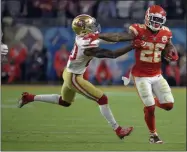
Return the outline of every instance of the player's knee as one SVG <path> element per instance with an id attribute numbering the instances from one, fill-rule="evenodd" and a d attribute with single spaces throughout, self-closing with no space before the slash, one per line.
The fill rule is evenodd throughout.
<path id="1" fill-rule="evenodd" d="M 154 98 L 153 99 L 152 95 L 150 95 L 148 96 L 142 97 L 142 100 L 145 106 L 148 107 L 155 105 Z"/>
<path id="2" fill-rule="evenodd" d="M 148 87 L 147 88 L 146 82 L 141 82 L 139 85 L 139 93 L 141 98 L 143 102 L 146 107 L 154 105 L 154 97 L 153 99 L 152 94 Z"/>
<path id="3" fill-rule="evenodd" d="M 164 105 L 164 109 L 168 111 L 172 110 L 173 108 L 173 103 L 167 103 L 165 104 Z"/>
<path id="4" fill-rule="evenodd" d="M 145 93 L 145 94 L 141 96 L 141 98 L 143 102 L 146 107 L 152 106 L 156 103 L 154 103 L 154 99 L 152 95 L 153 94 L 147 93 Z"/>
<path id="5" fill-rule="evenodd" d="M 167 92 L 169 93 L 165 93 L 164 98 L 164 100 L 168 103 L 173 103 L 174 101 L 174 100 L 173 96 L 171 92 Z"/>
<path id="6" fill-rule="evenodd" d="M 154 114 L 155 109 L 155 105 L 152 106 L 144 107 L 144 112 L 146 115 L 150 115 L 153 116 Z"/>
<path id="7" fill-rule="evenodd" d="M 100 105 L 103 105 L 108 104 L 108 97 L 105 95 L 104 95 L 96 102 Z"/>
<path id="8" fill-rule="evenodd" d="M 66 107 L 68 107 L 72 104 L 67 102 L 63 100 L 62 100 L 61 96 L 59 100 L 59 105 Z"/>

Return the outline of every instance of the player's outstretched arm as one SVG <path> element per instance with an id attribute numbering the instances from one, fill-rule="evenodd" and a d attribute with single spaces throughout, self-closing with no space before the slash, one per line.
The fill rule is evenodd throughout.
<path id="1" fill-rule="evenodd" d="M 105 41 L 114 42 L 121 42 L 133 40 L 134 36 L 132 33 L 100 33 L 99 36 L 99 38 L 105 40 Z"/>
<path id="2" fill-rule="evenodd" d="M 88 56 L 92 56 L 98 58 L 116 58 L 122 55 L 127 53 L 133 49 L 133 45 L 128 45 L 128 46 L 121 48 L 117 49 L 114 51 L 112 51 L 107 49 L 96 47 L 98 48 L 91 48 L 85 49 L 84 54 Z"/>

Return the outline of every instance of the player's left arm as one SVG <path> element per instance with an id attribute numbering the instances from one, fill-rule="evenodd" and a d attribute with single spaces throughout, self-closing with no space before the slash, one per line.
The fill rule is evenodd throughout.
<path id="1" fill-rule="evenodd" d="M 178 58 L 178 54 L 177 50 L 173 44 L 170 38 L 165 48 L 166 52 L 165 59 L 171 61 L 177 61 L 179 57 Z"/>
<path id="2" fill-rule="evenodd" d="M 128 46 L 121 48 L 117 49 L 114 51 L 107 49 L 97 47 L 95 48 L 89 48 L 85 49 L 84 54 L 87 56 L 92 56 L 98 58 L 114 58 L 114 59 L 122 55 L 127 53 L 133 49 L 133 45 L 128 45 Z"/>

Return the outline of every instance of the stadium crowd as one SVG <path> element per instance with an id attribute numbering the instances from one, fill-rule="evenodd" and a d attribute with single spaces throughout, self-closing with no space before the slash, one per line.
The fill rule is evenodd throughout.
<path id="1" fill-rule="evenodd" d="M 184 19 L 185 15 L 185 0 L 161 0 L 139 1 L 131 1 L 109 0 L 111 1 L 103 0 L 7 0 L 2 0 L 1 8 L 2 16 L 22 17 L 33 18 L 37 18 L 44 17 L 42 18 L 58 17 L 68 19 L 72 19 L 79 14 L 85 13 L 97 18 L 99 17 L 104 19 L 111 18 L 118 18 L 143 19 L 144 17 L 145 11 L 147 7 L 154 4 L 158 4 L 162 6 L 166 10 L 167 14 L 167 19 Z"/>
<path id="2" fill-rule="evenodd" d="M 70 23 L 73 18 L 79 14 L 86 13 L 84 14 L 89 14 L 97 18 L 101 18 L 106 20 L 108 18 L 115 18 L 138 19 L 144 19 L 145 10 L 146 10 L 148 6 L 159 3 L 167 12 L 167 19 L 172 19 L 179 20 L 184 19 L 185 15 L 184 0 L 162 0 L 140 1 L 118 1 L 116 0 L 112 1 L 98 0 L 100 1 L 92 0 L 8 0 L 2 0 L 1 10 L 2 14 L 2 22 L 8 18 L 6 17 L 17 18 L 59 18 L 65 22 L 69 22 Z M 71 50 L 67 49 L 66 45 L 62 45 L 60 49 L 56 50 L 54 57 L 54 63 L 49 63 L 51 62 L 48 50 L 39 40 L 29 49 L 25 44 L 21 42 L 17 42 L 10 46 L 9 47 L 8 63 L 2 65 L 2 83 L 13 83 L 21 81 L 30 82 L 32 83 L 40 81 L 46 81 L 48 80 L 46 72 L 49 64 L 53 64 L 53 68 L 55 69 L 56 73 L 56 80 L 61 79 L 61 74 L 66 65 L 69 55 Z M 177 62 L 173 62 L 169 63 L 166 61 L 164 61 L 163 68 L 163 74 L 167 79 L 171 86 L 182 86 L 186 85 L 186 51 L 184 46 L 180 44 L 176 46 L 179 51 L 180 58 Z M 96 69 L 95 84 L 111 84 L 112 78 L 110 69 L 107 66 L 104 60 Z M 11 40 L 13 33 L 9 33 L 8 36 Z M 88 79 L 88 73 L 85 73 L 85 78 Z"/>

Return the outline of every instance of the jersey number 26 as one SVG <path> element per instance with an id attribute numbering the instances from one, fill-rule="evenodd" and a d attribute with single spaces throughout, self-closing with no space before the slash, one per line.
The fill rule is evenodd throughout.
<path id="1" fill-rule="evenodd" d="M 140 56 L 140 60 L 145 62 L 156 63 L 160 62 L 161 60 L 161 51 L 165 48 L 165 44 L 160 43 L 156 43 L 156 44 L 150 42 L 146 42 L 146 44 L 149 48 L 149 50 L 141 50 Z"/>

